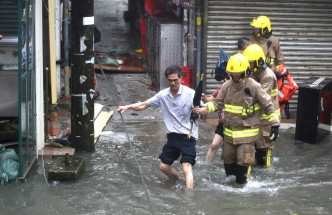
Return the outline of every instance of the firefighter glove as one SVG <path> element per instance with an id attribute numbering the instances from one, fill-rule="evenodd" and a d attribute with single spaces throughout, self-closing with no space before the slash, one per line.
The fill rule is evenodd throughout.
<path id="1" fill-rule="evenodd" d="M 277 138 L 279 134 L 279 126 L 272 126 L 271 129 L 270 136 L 270 140 L 276 141 Z"/>

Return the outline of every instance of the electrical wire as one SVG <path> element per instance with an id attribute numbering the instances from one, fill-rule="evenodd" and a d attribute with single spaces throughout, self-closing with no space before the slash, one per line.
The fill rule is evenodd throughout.
<path id="1" fill-rule="evenodd" d="M 138 171 L 139 174 L 142 182 L 142 184 L 145 190 L 146 198 L 150 207 L 151 213 L 154 215 L 155 215 L 154 209 L 152 205 L 150 195 L 146 185 L 144 181 L 144 179 L 139 167 L 135 152 L 130 139 L 125 123 L 125 122 L 121 113 L 122 112 L 119 112 L 121 117 L 122 121 L 125 131 L 128 141 L 130 145 L 130 147 L 134 155 L 134 157 Z"/>
<path id="2" fill-rule="evenodd" d="M 43 166 L 43 172 L 46 183 L 49 185 L 46 175 L 46 172 L 44 162 L 44 156 L 43 151 L 45 150 L 41 149 L 42 157 L 42 164 L 43 162 L 42 168 Z"/>

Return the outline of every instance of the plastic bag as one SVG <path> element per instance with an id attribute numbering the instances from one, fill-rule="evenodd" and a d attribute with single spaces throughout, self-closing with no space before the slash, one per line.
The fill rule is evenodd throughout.
<path id="1" fill-rule="evenodd" d="M 61 144 L 66 146 L 70 146 L 71 142 L 71 128 L 70 127 L 63 130 L 62 129 L 60 133 L 55 139 L 55 141 Z"/>
<path id="2" fill-rule="evenodd" d="M 129 55 L 130 53 L 130 52 L 124 49 L 120 48 L 116 49 L 113 49 L 108 51 L 108 54 L 113 55 Z"/>
<path id="3" fill-rule="evenodd" d="M 0 163 L 0 180 L 2 185 L 7 182 L 13 180 L 17 178 L 19 173 L 18 169 L 19 167 L 19 163 L 13 160 L 9 159 L 7 159 Z"/>
<path id="4" fill-rule="evenodd" d="M 3 160 L 4 161 L 8 159 L 15 160 L 13 161 L 18 161 L 19 158 L 18 157 L 15 151 L 13 150 L 15 149 L 7 149 L 3 150 L 4 148 L 4 146 L 0 144 L 0 164 Z"/>
<path id="5" fill-rule="evenodd" d="M 5 151 L 5 147 L 1 144 L 0 145 L 0 153 Z"/>
<path id="6" fill-rule="evenodd" d="M 112 58 L 107 58 L 103 59 L 100 63 L 103 65 L 106 65 L 119 67 L 119 64 L 117 60 Z"/>

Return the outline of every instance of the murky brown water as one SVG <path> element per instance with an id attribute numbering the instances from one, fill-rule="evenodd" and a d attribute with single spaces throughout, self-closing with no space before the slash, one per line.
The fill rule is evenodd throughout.
<path id="1" fill-rule="evenodd" d="M 250 181 L 243 189 L 235 186 L 233 177 L 226 178 L 223 168 L 223 162 L 218 158 L 211 164 L 207 164 L 204 160 L 210 144 L 210 139 L 202 139 L 197 142 L 197 163 L 194 168 L 195 186 L 194 193 L 189 194 L 185 192 L 185 183 L 181 181 L 173 182 L 167 179 L 159 170 L 159 162 L 158 157 L 165 139 L 164 135 L 160 138 L 160 131 L 150 138 L 145 137 L 143 131 L 152 128 L 163 131 L 163 123 L 140 122 L 140 127 L 135 123 L 127 125 L 132 139 L 138 161 L 151 197 L 152 206 L 157 214 L 291 214 L 332 214 L 332 173 L 329 167 L 332 163 L 332 134 L 316 145 L 294 143 L 294 129 L 282 130 L 271 169 L 265 170 L 258 167 L 253 167 Z M 120 121 L 116 121 L 118 128 L 113 135 L 101 136 L 96 148 L 96 152 L 91 154 L 79 154 L 85 157 L 86 165 L 85 171 L 79 180 L 75 182 L 46 182 L 44 178 L 43 160 L 40 159 L 24 183 L 10 183 L 0 188 L 0 196 L 1 214 L 92 214 L 150 214 L 150 210 L 136 166 L 133 153 L 130 148 Z M 46 172 L 52 160 L 44 157 Z M 174 165 L 179 169 L 180 165 L 177 161 Z"/>

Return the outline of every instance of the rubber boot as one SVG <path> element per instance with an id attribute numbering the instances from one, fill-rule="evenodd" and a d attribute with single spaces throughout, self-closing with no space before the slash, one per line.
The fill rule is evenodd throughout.
<path id="1" fill-rule="evenodd" d="M 266 150 L 262 149 L 258 149 L 256 148 L 255 158 L 257 163 L 257 165 L 264 167 L 266 166 Z"/>
<path id="2" fill-rule="evenodd" d="M 236 175 L 236 163 L 231 163 L 233 164 L 224 164 L 225 170 L 227 177 L 231 175 Z"/>
<path id="3" fill-rule="evenodd" d="M 237 165 L 236 168 L 236 182 L 237 184 L 241 184 L 242 185 L 247 183 L 247 179 L 248 167 L 239 165 Z"/>

